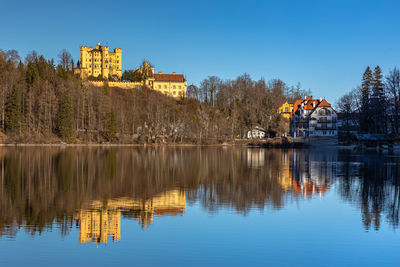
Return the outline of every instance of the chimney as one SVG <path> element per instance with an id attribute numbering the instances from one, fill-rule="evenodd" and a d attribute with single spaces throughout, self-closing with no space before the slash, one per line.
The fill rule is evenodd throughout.
<path id="1" fill-rule="evenodd" d="M 176 72 L 171 73 L 174 75 L 176 75 Z"/>
<path id="2" fill-rule="evenodd" d="M 316 106 L 315 102 L 314 100 L 312 106 L 313 104 L 313 108 L 317 107 Z"/>
<path id="3" fill-rule="evenodd" d="M 162 72 L 158 72 L 158 74 L 162 74 Z"/>
<path id="4" fill-rule="evenodd" d="M 322 98 L 321 96 L 319 100 L 321 103 L 323 99 Z"/>
<path id="5" fill-rule="evenodd" d="M 307 96 L 305 93 L 304 97 L 304 101 L 307 97 Z"/>

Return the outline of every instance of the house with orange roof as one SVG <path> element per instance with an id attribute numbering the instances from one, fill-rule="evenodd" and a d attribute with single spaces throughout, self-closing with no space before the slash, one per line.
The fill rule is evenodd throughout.
<path id="1" fill-rule="evenodd" d="M 293 106 L 293 110 L 290 116 L 290 132 L 293 137 L 322 137 L 337 136 L 337 116 L 336 112 L 326 100 L 322 98 L 318 99 L 313 99 L 312 96 L 305 96 L 303 100 L 296 100 Z"/>

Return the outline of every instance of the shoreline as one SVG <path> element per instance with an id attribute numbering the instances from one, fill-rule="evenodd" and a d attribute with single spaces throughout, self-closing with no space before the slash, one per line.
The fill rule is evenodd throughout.
<path id="1" fill-rule="evenodd" d="M 231 146 L 245 146 L 248 144 L 225 144 L 227 143 L 221 144 L 103 144 L 89 143 L 85 144 L 77 143 L 51 143 L 53 144 L 45 143 L 30 144 L 26 143 L 0 143 L 0 147 L 172 147 L 176 146 L 187 147 L 209 147 L 216 146 L 220 147 Z"/>

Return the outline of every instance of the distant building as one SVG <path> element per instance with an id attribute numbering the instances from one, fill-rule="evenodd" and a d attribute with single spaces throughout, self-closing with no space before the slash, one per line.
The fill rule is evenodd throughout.
<path id="1" fill-rule="evenodd" d="M 162 72 L 158 72 L 158 74 L 155 74 L 155 67 L 149 67 L 149 62 L 145 62 L 143 67 L 147 69 L 147 79 L 145 83 L 148 87 L 166 95 L 174 97 L 186 97 L 186 93 L 187 83 L 185 76 L 182 74 L 177 74 L 175 71 L 171 74 L 163 74 Z M 142 72 L 143 70 L 138 69 Z"/>
<path id="2" fill-rule="evenodd" d="M 258 126 L 253 129 L 247 132 L 247 138 L 250 139 L 262 139 L 266 137 L 267 135 L 267 134 L 266 130 Z"/>
<path id="3" fill-rule="evenodd" d="M 104 78 L 115 77 L 119 79 L 121 78 L 122 64 L 122 48 L 115 48 L 113 52 L 109 51 L 109 46 L 101 46 L 100 43 L 94 47 L 80 46 L 80 59 L 78 63 L 78 67 L 74 71 L 75 74 L 79 74 L 81 78 L 88 78 L 89 76 L 98 77 L 100 76 Z"/>
<path id="4" fill-rule="evenodd" d="M 290 132 L 293 137 L 307 137 L 330 136 L 337 136 L 337 115 L 335 111 L 331 106 L 326 100 L 321 98 L 318 100 L 309 96 L 302 100 L 296 100 L 293 107 L 293 111 L 290 117 Z"/>
<path id="5" fill-rule="evenodd" d="M 287 101 L 278 109 L 278 113 L 282 115 L 284 118 L 289 119 L 290 117 L 290 115 L 293 111 L 293 105 L 295 104 L 291 103 L 288 103 Z"/>

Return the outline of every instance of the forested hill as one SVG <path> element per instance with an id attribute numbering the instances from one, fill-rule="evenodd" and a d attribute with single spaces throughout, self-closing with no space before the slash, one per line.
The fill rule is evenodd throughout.
<path id="1" fill-rule="evenodd" d="M 0 51 L 0 143 L 108 143 L 195 143 L 199 144 L 224 142 L 233 140 L 236 136 L 243 136 L 247 130 L 257 125 L 279 131 L 284 127 L 283 121 L 277 113 L 278 107 L 288 98 L 296 98 L 302 93 L 299 88 L 289 87 L 280 80 L 274 80 L 267 83 L 263 80 L 253 81 L 245 74 L 232 81 L 222 81 L 216 77 L 210 77 L 204 80 L 200 88 L 192 85 L 188 89 L 188 99 L 177 99 L 165 96 L 155 91 L 145 88 L 129 90 L 105 86 L 101 88 L 89 85 L 75 76 L 69 68 L 69 63 L 62 60 L 56 67 L 54 62 L 32 52 L 22 62 L 15 50 Z"/>

